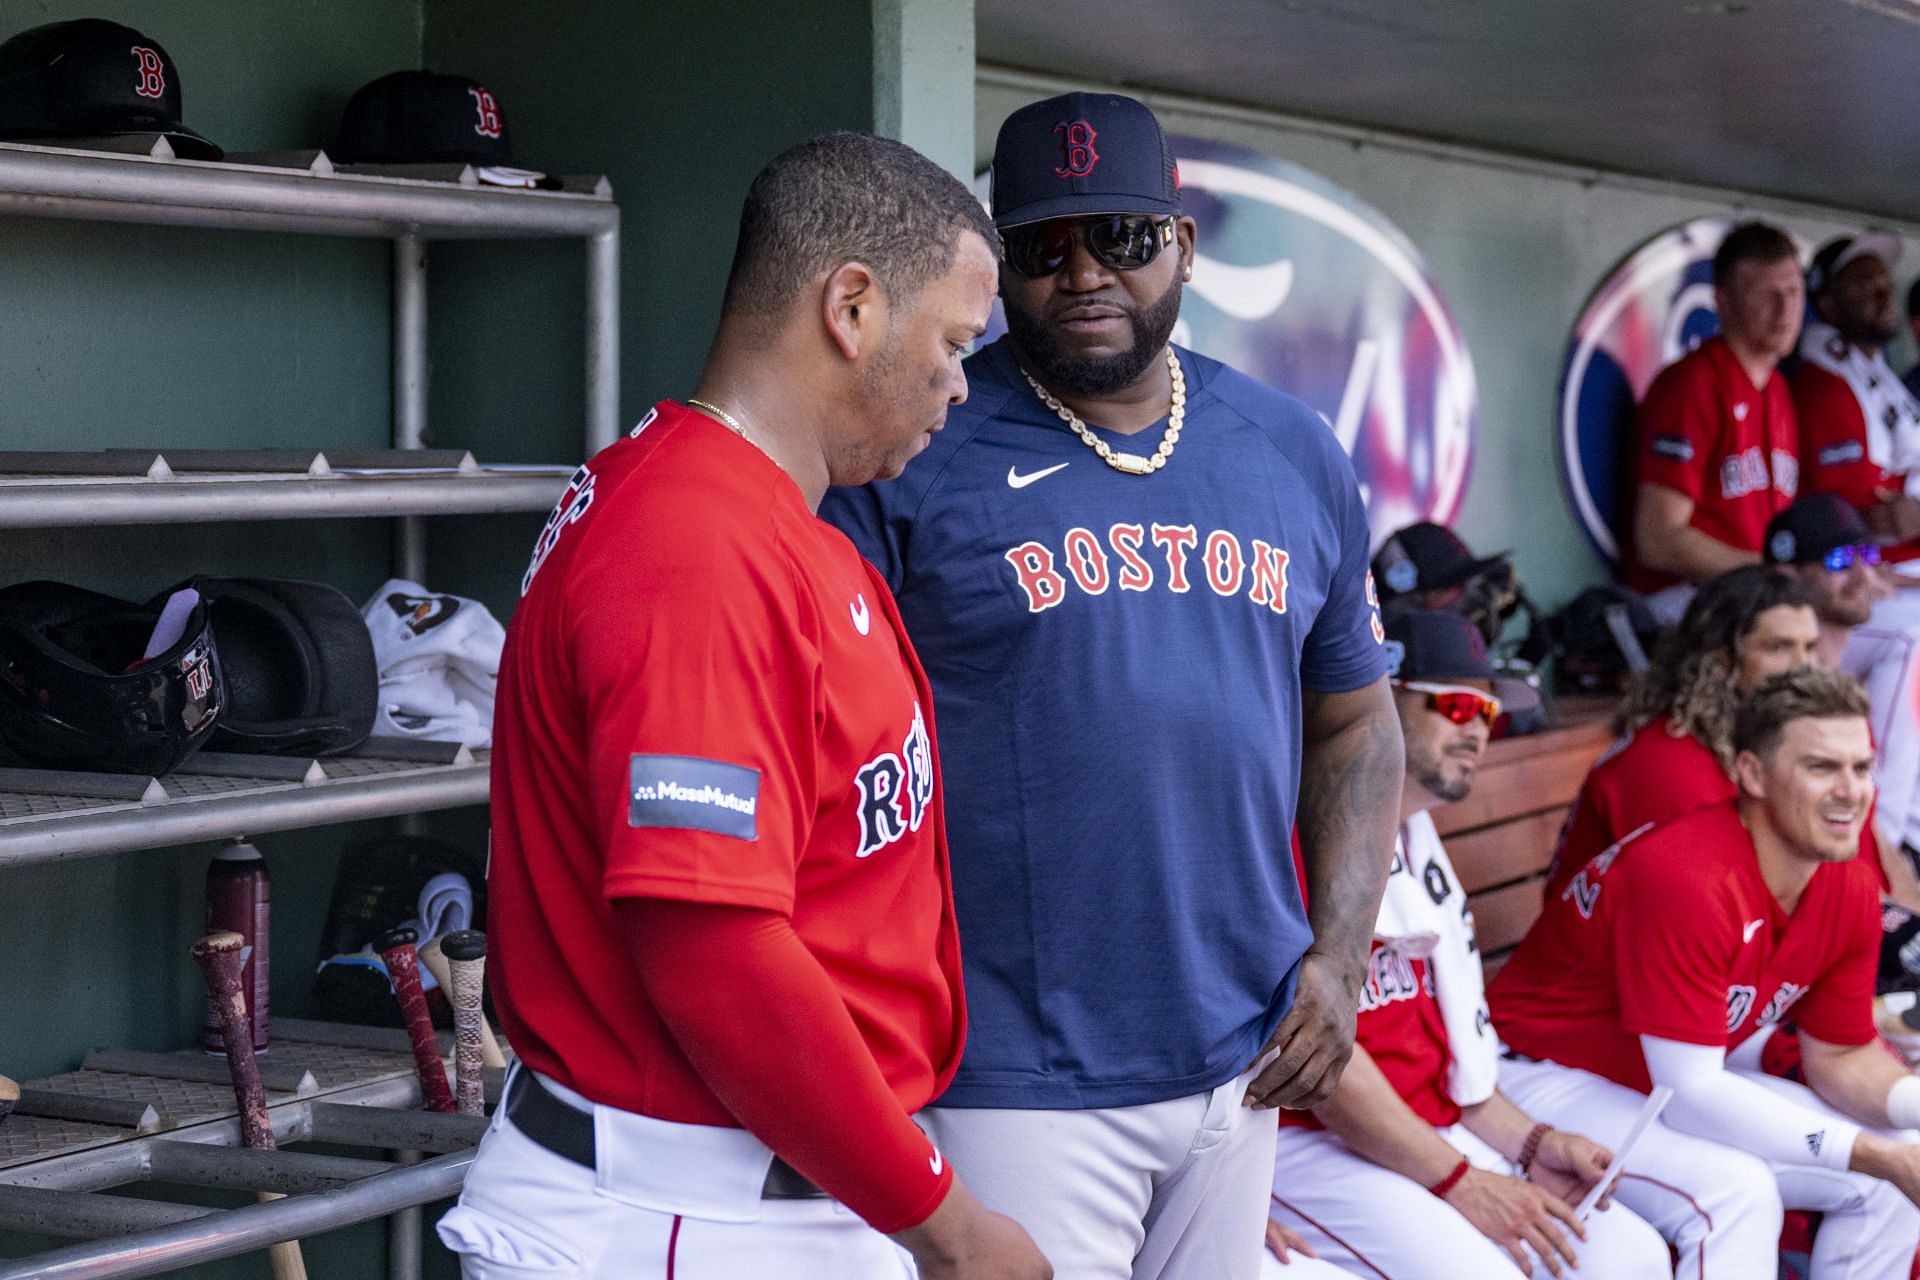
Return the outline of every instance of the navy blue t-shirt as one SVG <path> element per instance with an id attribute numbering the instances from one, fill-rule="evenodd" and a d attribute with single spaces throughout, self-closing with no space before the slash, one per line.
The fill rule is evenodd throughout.
<path id="1" fill-rule="evenodd" d="M 1307 406 L 1192 352 L 1178 351 L 1189 389 L 1184 433 L 1163 471 L 1140 477 L 1110 469 L 1033 395 L 1003 338 L 966 361 L 971 395 L 898 480 L 829 492 L 820 514 L 842 528 L 888 579 L 933 687 L 970 1026 L 960 1070 L 940 1105 L 1061 1109 L 1146 1104 L 1214 1088 L 1250 1065 L 1291 1001 L 1299 962 L 1311 940 L 1290 851 L 1301 754 L 1301 690 L 1352 691 L 1385 674 L 1381 626 L 1368 578 L 1368 524 L 1350 464 L 1331 431 Z M 1165 423 L 1132 436 L 1099 432 L 1115 448 L 1150 455 Z"/>

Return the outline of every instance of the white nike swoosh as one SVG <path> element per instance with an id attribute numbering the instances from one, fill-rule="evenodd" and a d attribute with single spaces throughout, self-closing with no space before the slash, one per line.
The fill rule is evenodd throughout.
<path id="1" fill-rule="evenodd" d="M 856 602 L 849 605 L 849 613 L 854 626 L 861 636 L 868 636 L 870 628 L 870 612 L 863 595 L 856 596 Z"/>
<path id="2" fill-rule="evenodd" d="M 944 1166 L 943 1157 L 936 1149 L 929 1159 L 929 1163 L 932 1173 L 937 1176 L 941 1173 Z"/>
<path id="3" fill-rule="evenodd" d="M 1757 919 L 1746 923 L 1743 930 L 1743 943 L 1750 941 L 1755 934 L 1765 923 L 1764 919 Z"/>
<path id="4" fill-rule="evenodd" d="M 1044 469 L 1023 475 L 1019 474 L 1016 468 L 1010 466 L 1007 478 L 1008 485 L 1015 489 L 1021 489 L 1070 465 L 1069 463 L 1061 463 Z"/>

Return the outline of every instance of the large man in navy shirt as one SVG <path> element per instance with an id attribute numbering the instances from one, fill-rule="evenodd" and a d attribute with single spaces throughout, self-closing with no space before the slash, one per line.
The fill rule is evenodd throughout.
<path id="1" fill-rule="evenodd" d="M 1392 850 L 1402 752 L 1368 562 L 1366 517 L 1348 461 L 1325 423 L 1303 404 L 1169 342 L 1193 259 L 1195 222 L 1182 214 L 1173 156 L 1147 107 L 1116 95 L 1070 94 L 1025 107 L 1002 125 L 993 162 L 994 219 L 1006 242 L 1000 282 L 1010 334 L 967 361 L 971 397 L 898 480 L 830 494 L 823 509 L 887 575 L 933 683 L 971 1027 L 957 1079 L 921 1120 L 986 1203 L 1022 1220 L 1063 1275 L 1082 1280 L 1238 1280 L 1257 1276 L 1278 1106 L 1311 1106 L 1329 1095 L 1350 1052 L 1366 954 Z M 1289 848 L 1296 816 L 1307 870 L 1307 909 Z"/>

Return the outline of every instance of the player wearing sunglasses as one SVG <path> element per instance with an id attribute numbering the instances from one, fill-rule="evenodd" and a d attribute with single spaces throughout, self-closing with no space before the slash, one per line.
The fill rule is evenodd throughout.
<path id="1" fill-rule="evenodd" d="M 1065 94 L 1016 111 L 998 133 L 991 183 L 1008 335 L 966 361 L 970 399 L 899 479 L 836 493 L 821 508 L 888 577 L 933 683 L 970 1013 L 969 1041 L 953 1086 L 920 1118 L 987 1204 L 1013 1207 L 1062 1275 L 1098 1280 L 1255 1280 L 1279 1105 L 1311 1105 L 1331 1090 L 1350 1049 L 1356 1001 L 1392 842 L 1392 818 L 1372 798 L 1399 790 L 1400 758 L 1361 501 L 1348 460 L 1328 426 L 1305 405 L 1170 342 L 1194 261 L 1196 224 L 1183 210 L 1173 151 L 1146 106 L 1116 94 Z M 1288 844 L 1296 819 L 1305 853 L 1307 911 Z"/>
<path id="2" fill-rule="evenodd" d="M 1611 1153 L 1585 1138 L 1540 1124 L 1500 1092 L 1497 1036 L 1491 1023 L 1466 895 L 1439 838 L 1428 810 L 1467 797 L 1504 692 L 1518 711 L 1537 701 L 1528 685 L 1493 675 L 1481 634 L 1467 619 L 1450 612 L 1407 609 L 1387 618 L 1387 643 L 1406 762 L 1395 863 L 1376 922 L 1353 1059 L 1332 1098 L 1311 1112 L 1283 1115 L 1273 1187 L 1273 1222 L 1296 1232 L 1319 1257 L 1352 1273 L 1451 1280 L 1502 1280 L 1578 1266 L 1580 1276 L 1669 1279 L 1667 1247 L 1655 1231 L 1630 1211 L 1615 1207 L 1579 1224 L 1572 1208 L 1610 1165 Z M 1266 1280 L 1294 1280 L 1295 1268 L 1269 1261 Z"/>

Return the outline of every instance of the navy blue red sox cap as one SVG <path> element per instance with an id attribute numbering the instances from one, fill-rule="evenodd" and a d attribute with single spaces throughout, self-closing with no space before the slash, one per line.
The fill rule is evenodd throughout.
<path id="1" fill-rule="evenodd" d="M 1143 103 L 1123 95 L 1075 92 L 1037 102 L 1012 113 L 999 129 L 991 170 L 991 208 L 994 225 L 1001 229 L 1057 218 L 1122 213 L 1173 215 L 1180 212 L 1181 198 L 1175 159 L 1156 117 Z"/>
<path id="2" fill-rule="evenodd" d="M 554 189 L 561 184 L 542 172 L 514 167 L 506 119 L 494 94 L 477 81 L 455 74 L 411 69 L 386 74 L 358 89 L 345 105 L 333 157 L 347 164 L 464 164 L 474 166 L 481 181 L 492 185 Z"/>
<path id="3" fill-rule="evenodd" d="M 1790 565 L 1820 562 L 1836 548 L 1870 543 L 1873 539 L 1862 517 L 1854 507 L 1836 494 L 1824 493 L 1800 498 L 1773 516 L 1766 529 L 1763 544 L 1763 558 L 1767 563 Z"/>
<path id="4" fill-rule="evenodd" d="M 1445 682 L 1467 679 L 1487 680 L 1506 709 L 1510 711 L 1527 710 L 1539 704 L 1539 694 L 1523 681 L 1496 673 L 1489 659 L 1485 640 L 1478 627 L 1459 613 L 1418 609 L 1393 612 L 1384 619 L 1390 678 L 1399 681 Z"/>
<path id="5" fill-rule="evenodd" d="M 165 136 L 177 157 L 216 161 L 224 155 L 220 147 L 182 124 L 182 94 L 177 68 L 162 46 L 135 29 L 101 19 L 83 18 L 47 24 L 19 33 L 0 44 L 0 139 L 20 141 L 156 133 Z"/>

